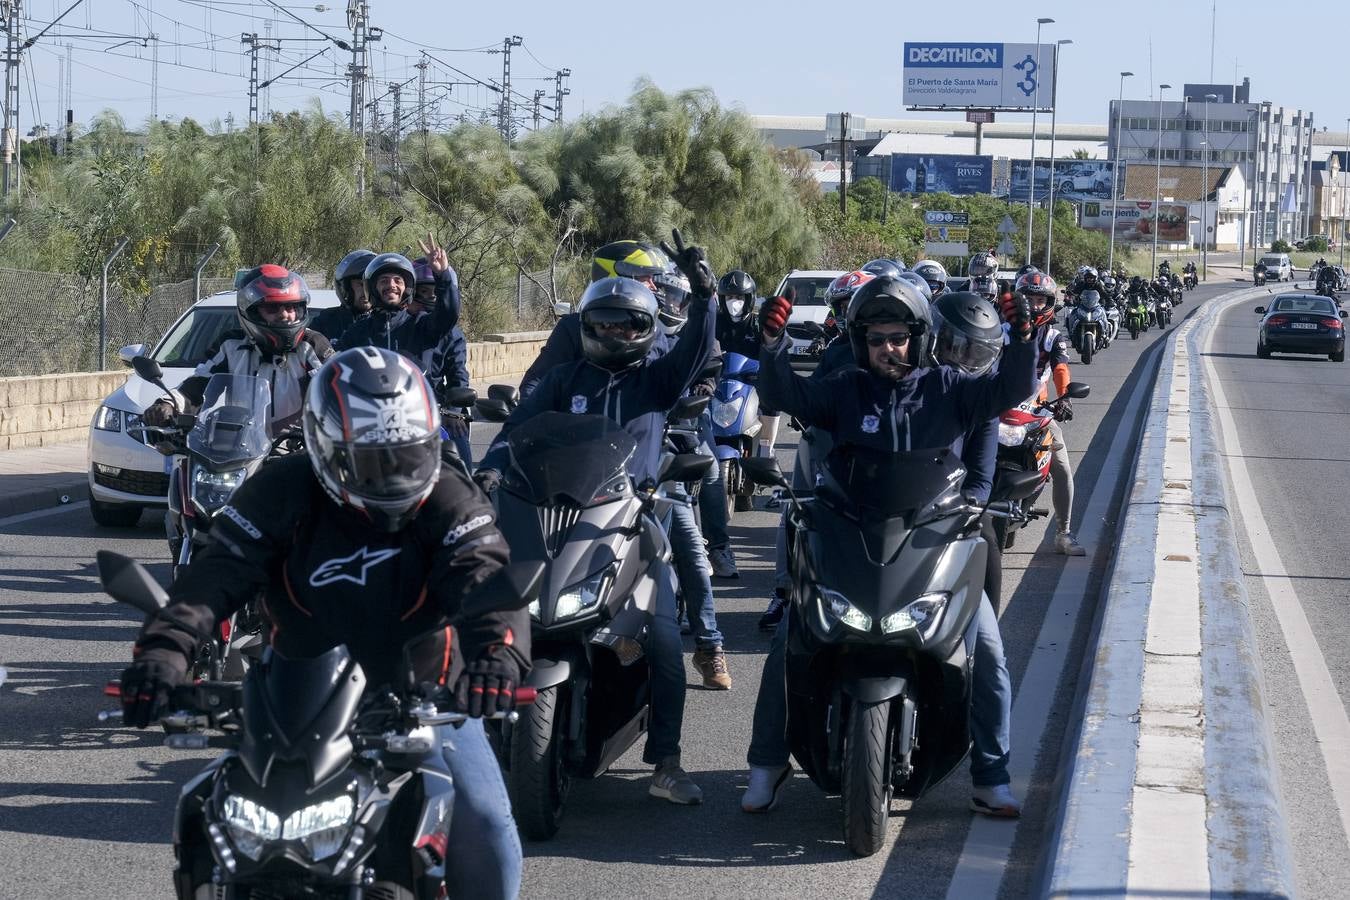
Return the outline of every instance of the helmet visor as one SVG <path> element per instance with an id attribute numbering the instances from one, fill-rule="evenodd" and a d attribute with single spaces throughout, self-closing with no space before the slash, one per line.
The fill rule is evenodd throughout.
<path id="1" fill-rule="evenodd" d="M 335 444 L 332 460 L 332 472 L 347 491 L 361 498 L 378 501 L 396 501 L 421 494 L 438 472 L 440 457 L 440 436 L 438 431 L 416 441 L 390 445 L 365 445 L 357 443 Z"/>
<path id="2" fill-rule="evenodd" d="M 641 311 L 599 308 L 586 310 L 582 315 L 583 324 L 599 337 L 624 337 L 630 339 L 636 339 L 648 333 L 654 327 L 651 317 Z"/>
<path id="3" fill-rule="evenodd" d="M 939 335 L 935 353 L 940 362 L 958 369 L 970 375 L 982 375 L 989 371 L 1000 355 L 1002 347 L 1001 339 L 997 342 L 986 342 L 973 339 L 964 333 L 949 327 L 944 327 Z"/>

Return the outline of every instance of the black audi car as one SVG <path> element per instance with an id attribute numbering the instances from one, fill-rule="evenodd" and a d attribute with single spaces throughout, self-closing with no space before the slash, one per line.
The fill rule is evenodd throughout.
<path id="1" fill-rule="evenodd" d="M 1291 293 L 1277 296 L 1269 307 L 1259 306 L 1254 311 L 1263 315 L 1258 336 L 1257 357 L 1269 358 L 1273 352 L 1327 355 L 1334 362 L 1344 362 L 1345 338 L 1343 320 L 1348 314 L 1340 310 L 1336 302 L 1323 296 Z"/>

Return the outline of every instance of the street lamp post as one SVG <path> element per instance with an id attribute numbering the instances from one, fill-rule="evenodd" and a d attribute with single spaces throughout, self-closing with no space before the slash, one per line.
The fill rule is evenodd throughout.
<path id="1" fill-rule="evenodd" d="M 1124 71 L 1120 73 L 1120 85 L 1116 121 L 1116 142 L 1112 172 L 1112 192 L 1111 225 L 1108 260 L 1108 272 L 1113 270 L 1115 235 L 1116 229 L 1117 202 L 1121 189 L 1118 178 L 1123 100 L 1123 86 L 1125 78 L 1134 76 L 1132 72 Z"/>
<path id="2" fill-rule="evenodd" d="M 1053 236 L 1055 185 L 1054 167 L 1055 159 L 1057 109 L 1058 53 L 1061 47 L 1073 43 L 1072 39 L 1061 39 L 1056 42 L 1056 46 L 1052 69 L 1053 82 L 1052 87 L 1052 134 L 1049 167 L 1049 209 L 1046 252 L 1045 257 L 1045 270 L 1048 274 L 1051 270 L 1051 256 Z"/>
<path id="3" fill-rule="evenodd" d="M 1156 261 L 1158 244 L 1160 215 L 1161 191 L 1160 187 L 1161 173 L 1163 118 L 1163 91 L 1170 88 L 1171 84 L 1159 84 L 1158 114 L 1158 141 L 1156 155 L 1155 190 L 1152 256 L 1151 261 L 1151 274 L 1157 274 L 1157 265 Z"/>
<path id="4" fill-rule="evenodd" d="M 1039 105 L 1039 86 L 1041 79 L 1037 78 L 1033 96 L 1033 111 L 1030 164 L 1028 192 L 1028 216 L 1025 259 L 1026 264 L 1031 264 L 1032 246 L 1032 233 L 1034 213 L 1035 150 L 1037 110 Z M 1042 17 L 1037 19 L 1036 56 L 1036 63 L 1038 67 L 1040 61 L 1041 29 L 1044 24 L 1050 24 L 1055 21 L 1051 18 Z"/>
<path id="5" fill-rule="evenodd" d="M 1344 188 L 1344 182 L 1346 175 L 1344 166 L 1339 177 L 1342 183 L 1341 199 L 1340 246 L 1340 265 L 1344 267 L 1345 257 L 1346 230 L 1345 215 L 1345 196 L 1347 192 Z M 1344 159 L 1346 166 L 1350 166 L 1350 118 L 1346 119 L 1346 146 Z"/>
<path id="6" fill-rule="evenodd" d="M 1208 130 L 1209 104 L 1218 101 L 1219 97 L 1215 94 L 1205 94 L 1204 139 L 1201 143 L 1202 151 L 1203 188 L 1204 192 L 1202 200 L 1201 257 L 1202 280 L 1207 280 L 1207 261 L 1208 239 L 1208 199 L 1210 191 L 1210 184 L 1208 180 L 1208 163 L 1210 150 Z M 1217 238 L 1217 224 L 1218 216 L 1216 207 L 1215 237 Z"/>

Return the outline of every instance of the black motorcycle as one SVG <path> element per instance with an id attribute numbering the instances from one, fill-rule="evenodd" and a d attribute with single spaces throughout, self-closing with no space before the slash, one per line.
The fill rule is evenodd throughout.
<path id="1" fill-rule="evenodd" d="M 183 787 L 176 812 L 174 888 L 179 900 L 296 897 L 384 900 L 395 897 L 429 900 L 445 897 L 444 874 L 454 786 L 433 727 L 460 723 L 466 718 L 449 707 L 448 691 L 436 683 L 443 673 L 420 671 L 414 660 L 428 658 L 428 641 L 437 661 L 450 651 L 445 627 L 407 644 L 404 651 L 403 684 L 373 687 L 343 645 L 308 659 L 290 659 L 270 649 L 240 682 L 198 681 L 172 691 L 174 731 L 165 743 L 176 748 L 200 749 L 210 745 L 205 728 L 221 729 L 226 750 Z M 167 602 L 163 590 L 135 561 L 101 550 L 97 558 L 103 586 L 114 598 L 153 616 Z M 492 577 L 464 602 L 466 617 L 521 606 L 538 590 L 539 566 L 512 564 Z M 534 693 L 524 687 L 517 692 L 517 703 L 530 703 Z M 104 693 L 118 697 L 121 686 L 112 682 Z M 99 714 L 104 722 L 121 715 L 117 711 Z"/>
<path id="2" fill-rule="evenodd" d="M 746 469 L 756 481 L 780 487 L 790 501 L 789 532 L 792 613 L 787 641 L 788 740 L 791 751 L 809 777 L 826 792 L 842 795 L 845 841 L 855 855 L 872 855 L 883 846 L 892 795 L 920 796 L 950 774 L 968 754 L 973 644 L 985 570 L 986 550 L 980 530 L 983 515 L 1012 515 L 1009 502 L 972 505 L 961 495 L 964 468 L 950 448 L 894 453 L 845 444 L 831 450 L 823 463 L 819 485 L 811 494 L 793 493 L 773 458 L 754 459 Z M 1041 482 L 1039 472 L 1009 476 L 1008 497 L 1024 498 Z"/>

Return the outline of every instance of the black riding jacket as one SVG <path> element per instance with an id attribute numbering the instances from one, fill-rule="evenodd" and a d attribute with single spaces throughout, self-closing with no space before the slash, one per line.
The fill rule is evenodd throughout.
<path id="1" fill-rule="evenodd" d="M 321 487 L 304 455 L 271 461 L 239 488 L 211 525 L 211 541 L 173 585 L 167 610 L 144 628 L 134 650 L 139 659 L 157 659 L 185 672 L 198 644 L 197 634 L 211 633 L 217 622 L 237 611 L 261 591 L 273 647 L 290 658 L 310 658 L 345 643 L 372 685 L 398 685 L 403 644 L 454 620 L 466 594 L 509 560 L 509 550 L 495 523 L 493 508 L 466 476 L 448 467 L 411 524 L 398 533 L 377 532 L 358 513 L 335 505 Z M 466 661 L 487 653 L 511 658 L 525 671 L 529 662 L 529 618 L 524 608 L 456 623 L 443 658 L 417 660 L 419 671 L 437 671 L 443 684 L 453 685 Z"/>
<path id="2" fill-rule="evenodd" d="M 461 310 L 461 300 L 457 276 L 452 268 L 436 275 L 436 303 L 429 312 L 414 317 L 405 308 L 391 314 L 376 304 L 371 313 L 354 321 L 333 344 L 339 351 L 364 346 L 373 346 L 396 351 L 414 360 L 421 367 L 425 367 L 427 355 L 445 341 L 458 322 Z"/>

